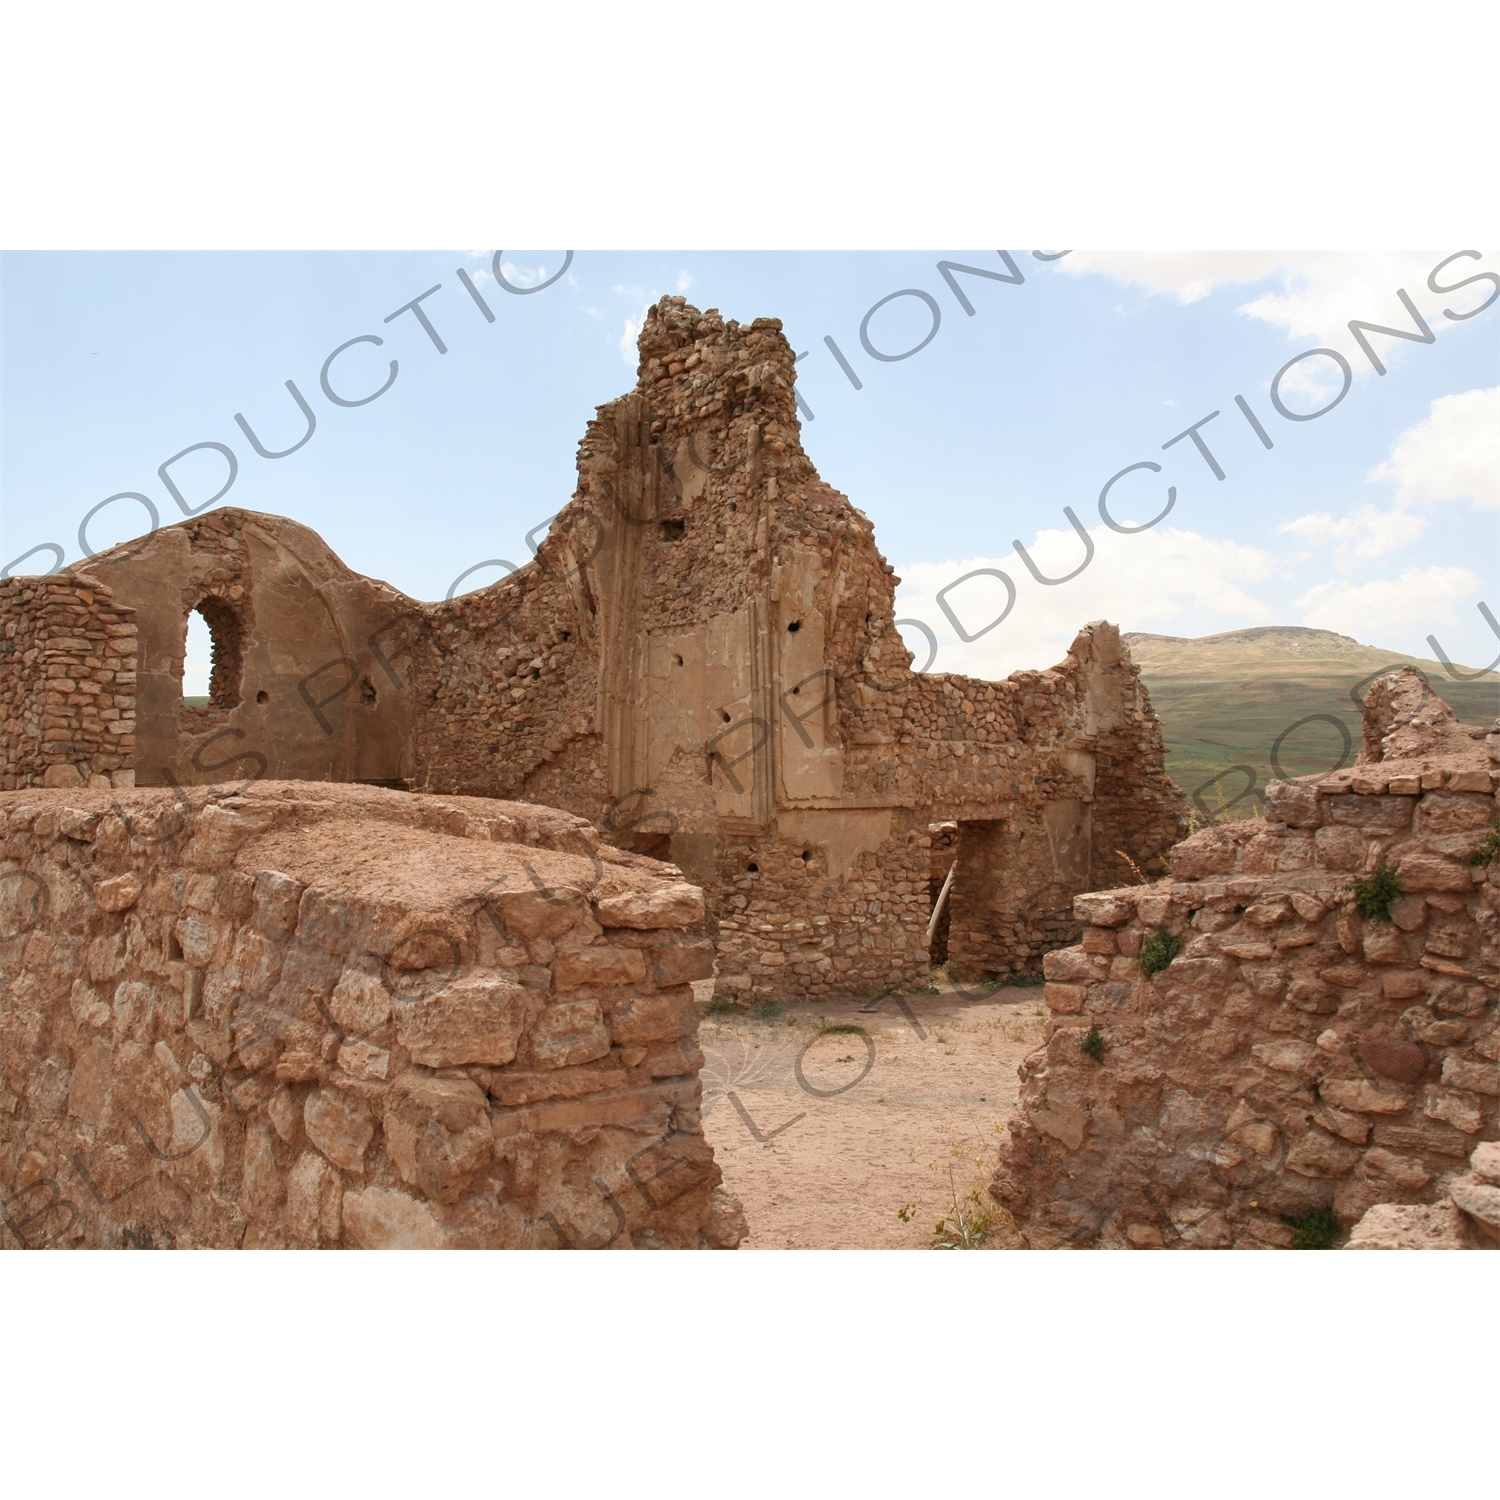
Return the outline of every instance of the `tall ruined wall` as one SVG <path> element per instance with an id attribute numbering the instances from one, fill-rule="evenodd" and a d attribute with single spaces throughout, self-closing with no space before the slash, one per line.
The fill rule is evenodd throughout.
<path id="1" fill-rule="evenodd" d="M 820 478 L 800 445 L 793 352 L 773 318 L 742 325 L 668 297 L 647 313 L 636 389 L 599 409 L 578 448 L 578 487 L 526 564 L 490 587 L 435 605 L 351 573 L 315 535 L 295 523 L 235 510 L 216 511 L 91 560 L 87 570 L 137 614 L 141 642 L 136 781 L 154 785 L 272 776 L 373 782 L 553 804 L 587 818 L 618 846 L 670 859 L 706 891 L 727 991 L 766 999 L 913 983 L 928 967 L 927 827 L 954 818 L 971 831 L 954 902 L 954 961 L 964 976 L 1032 967 L 1042 951 L 1072 937 L 1071 894 L 1127 872 L 1120 848 L 1145 869 L 1174 838 L 1186 806 L 1163 772 L 1159 725 L 1114 626 L 1086 625 L 1059 666 L 990 683 L 945 674 L 917 675 L 894 623 L 896 580 L 866 517 Z M 196 708 L 181 701 L 186 620 L 198 607 L 216 637 L 211 702 Z"/>
<path id="2" fill-rule="evenodd" d="M 956 891 L 967 925 L 956 958 L 961 972 L 1009 972 L 1074 935 L 1071 894 L 1128 869 L 1117 848 L 1148 866 L 1181 832 L 1182 799 L 1163 772 L 1160 726 L 1113 627 L 1087 627 L 1059 668 L 991 683 L 942 674 L 918 675 L 894 625 L 896 577 L 876 547 L 870 522 L 819 477 L 802 450 L 793 394 L 795 358 L 775 319 L 742 327 L 668 297 L 647 314 L 637 390 L 600 409 L 579 448 L 579 489 L 553 525 L 536 562 L 493 588 L 457 601 L 432 628 L 437 693 L 420 720 L 418 760 L 444 784 L 479 790 L 492 767 L 505 794 L 560 804 L 595 819 L 619 843 L 669 856 L 707 889 L 720 940 L 720 976 L 726 990 L 761 998 L 912 983 L 928 966 L 927 824 L 938 817 L 1036 829 L 1035 860 L 1018 859 L 1013 846 Z"/>
<path id="3" fill-rule="evenodd" d="M 702 1135 L 693 981 L 712 971 L 701 896 L 670 868 L 607 848 L 579 818 L 523 804 L 264 780 L 246 791 L 34 791 L 0 794 L 0 1236 L 9 1246 L 682 1247 L 735 1244 L 743 1226 Z"/>
<path id="4" fill-rule="evenodd" d="M 0 580 L 0 789 L 80 785 L 127 786 L 131 784 L 135 733 L 137 627 L 132 610 L 89 580 L 65 573 L 44 578 L 20 577 Z"/>
<path id="5" fill-rule="evenodd" d="M 1373 1205 L 1438 1203 L 1477 1144 L 1500 1134 L 1500 861 L 1481 862 L 1496 821 L 1500 724 L 1487 753 L 1410 671 L 1378 683 L 1367 704 L 1370 743 L 1356 768 L 1316 780 L 1270 784 L 1264 817 L 1200 831 L 1171 851 L 1171 879 L 1078 897 L 1083 943 L 1046 957 L 1047 1042 L 1024 1062 L 1021 1099 L 992 1191 L 1013 1213 L 1032 1246 L 1254 1247 L 1289 1243 L 1282 1217 L 1330 1207 L 1345 1231 Z M 1351 885 L 1381 869 L 1393 870 L 1401 890 L 1386 919 L 1358 914 Z M 1142 974 L 1141 953 L 1164 929 L 1181 951 L 1153 977 Z M 1082 1050 L 1094 1027 L 1101 1057 Z"/>

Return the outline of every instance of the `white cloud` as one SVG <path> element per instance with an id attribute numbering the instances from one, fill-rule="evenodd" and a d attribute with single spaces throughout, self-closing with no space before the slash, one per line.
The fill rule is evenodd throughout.
<path id="1" fill-rule="evenodd" d="M 538 285 L 555 273 L 556 263 L 550 266 L 544 260 L 531 264 L 523 265 L 510 260 L 502 261 L 501 271 L 505 278 L 516 286 L 529 287 Z"/>
<path id="2" fill-rule="evenodd" d="M 982 678 L 1000 678 L 1019 668 L 1048 666 L 1062 658 L 1082 624 L 1103 617 L 1128 630 L 1167 632 L 1192 609 L 1225 617 L 1224 628 L 1273 621 L 1274 610 L 1245 591 L 1245 586 L 1271 577 L 1275 559 L 1260 549 L 1232 541 L 1215 541 L 1189 531 L 1163 528 L 1127 537 L 1101 527 L 1089 533 L 1096 550 L 1092 564 L 1074 580 L 1057 586 L 1038 585 L 1017 555 L 944 562 L 916 562 L 898 570 L 904 581 L 897 599 L 897 616 L 922 619 L 936 634 L 941 649 L 931 670 L 959 672 Z M 939 590 L 981 567 L 1002 570 L 1016 587 L 1016 604 L 1002 624 L 970 643 L 960 641 L 936 600 Z M 971 579 L 947 596 L 947 603 L 969 634 L 976 633 L 1003 610 L 1007 596 L 1003 583 L 989 575 Z M 1076 568 L 1083 555 L 1082 542 L 1071 529 L 1042 531 L 1028 550 L 1044 576 L 1062 576 Z M 909 627 L 903 632 L 920 668 L 929 652 L 919 632 Z"/>
<path id="3" fill-rule="evenodd" d="M 1306 626 L 1331 629 L 1367 641 L 1401 628 L 1426 628 L 1457 623 L 1455 604 L 1477 591 L 1481 581 L 1468 568 L 1433 566 L 1425 569 L 1409 568 L 1396 579 L 1379 579 L 1360 584 L 1332 580 L 1316 586 L 1296 600 Z"/>
<path id="4" fill-rule="evenodd" d="M 1221 284 L 1260 281 L 1272 275 L 1286 263 L 1287 257 L 1277 252 L 1185 252 L 1181 253 L 1119 252 L 1075 250 L 1058 264 L 1069 274 L 1101 274 L 1126 285 L 1141 287 L 1152 293 L 1169 294 L 1185 305 L 1201 300 Z"/>
<path id="5" fill-rule="evenodd" d="M 1444 500 L 1470 498 L 1476 509 L 1491 510 L 1500 508 L 1500 386 L 1444 396 L 1433 402 L 1427 419 L 1399 435 L 1389 460 L 1370 472 L 1369 481 L 1391 481 L 1398 485 L 1396 498 L 1399 505 L 1428 504 Z"/>
<path id="6" fill-rule="evenodd" d="M 1418 332 L 1396 293 L 1403 289 L 1436 334 L 1455 326 L 1442 317 L 1444 307 L 1463 313 L 1479 306 L 1492 289 L 1486 284 L 1453 293 L 1432 293 L 1426 278 L 1452 251 L 1365 253 L 1335 252 L 1096 252 L 1076 250 L 1058 265 L 1068 274 L 1097 274 L 1191 305 L 1221 286 L 1275 280 L 1275 284 L 1238 308 L 1239 313 L 1283 329 L 1289 340 L 1339 349 L 1351 363 L 1357 376 L 1374 374 L 1373 366 L 1348 329 L 1350 319 Z M 1301 365 L 1288 375 L 1282 389 L 1314 401 L 1321 389 L 1325 400 L 1338 389 L 1317 361 Z M 1493 253 L 1478 260 L 1458 260 L 1444 269 L 1440 281 L 1451 286 L 1480 270 L 1496 268 Z M 1382 362 L 1389 367 L 1410 355 L 1411 342 L 1367 334 Z"/>
<path id="7" fill-rule="evenodd" d="M 1398 435 L 1390 459 L 1369 472 L 1366 481 L 1396 483 L 1395 507 L 1387 511 L 1366 503 L 1337 518 L 1327 512 L 1314 512 L 1281 524 L 1276 530 L 1299 537 L 1313 547 L 1334 545 L 1343 565 L 1370 560 L 1416 542 L 1425 533 L 1426 517 L 1419 510 L 1444 500 L 1470 498 L 1476 509 L 1500 509 L 1500 387 L 1474 390 L 1438 398 L 1432 403 L 1428 418 Z"/>
<path id="8" fill-rule="evenodd" d="M 1299 536 L 1314 547 L 1337 543 L 1342 554 L 1356 561 L 1369 560 L 1411 544 L 1420 538 L 1425 529 L 1425 518 L 1401 510 L 1383 511 L 1373 505 L 1363 505 L 1338 519 L 1325 512 L 1314 512 L 1278 526 L 1277 531 Z"/>
<path id="9" fill-rule="evenodd" d="M 678 275 L 675 282 L 675 289 L 679 294 L 687 291 L 694 283 L 694 278 L 685 270 L 681 270 Z"/>
<path id="10" fill-rule="evenodd" d="M 637 341 L 644 324 L 645 309 L 639 315 L 625 318 L 619 346 L 624 362 L 633 368 L 639 363 Z"/>

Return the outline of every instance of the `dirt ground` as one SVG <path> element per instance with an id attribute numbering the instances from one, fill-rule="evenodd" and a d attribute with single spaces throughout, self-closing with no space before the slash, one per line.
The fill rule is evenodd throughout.
<path id="1" fill-rule="evenodd" d="M 1044 1023 L 1039 988 L 1007 988 L 968 999 L 951 991 L 884 998 L 872 1013 L 858 1000 L 778 1007 L 751 1015 L 709 1011 L 702 1020 L 704 1126 L 728 1187 L 742 1202 L 750 1232 L 741 1248 L 933 1248 L 936 1239 L 952 1239 L 956 1213 L 984 1235 L 972 1248 L 1008 1248 L 1014 1233 L 985 1191 L 1019 1088 L 1017 1065 L 1040 1042 Z"/>

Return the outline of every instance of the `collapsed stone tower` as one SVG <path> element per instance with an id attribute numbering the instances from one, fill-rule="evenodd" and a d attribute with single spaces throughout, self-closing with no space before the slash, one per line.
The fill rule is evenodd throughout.
<path id="1" fill-rule="evenodd" d="M 800 445 L 793 353 L 774 318 L 743 326 L 669 296 L 646 316 L 636 388 L 600 409 L 579 446 L 578 487 L 529 563 L 498 583 L 443 604 L 423 604 L 350 571 L 316 535 L 292 521 L 224 508 L 102 555 L 72 574 L 0 584 L 12 651 L 4 731 L 5 788 L 103 780 L 151 785 L 273 778 L 351 781 L 551 804 L 589 819 L 617 846 L 673 862 L 707 892 L 722 991 L 760 1000 L 910 984 L 929 964 L 930 827 L 957 823 L 947 959 L 962 979 L 1036 969 L 1043 953 L 1077 937 L 1072 895 L 1129 879 L 1128 859 L 1149 870 L 1181 832 L 1183 801 L 1164 773 L 1160 725 L 1114 626 L 1088 624 L 1059 665 L 993 682 L 917 672 L 895 626 L 894 574 L 877 549 L 869 520 L 819 477 Z M 188 706 L 181 694 L 186 619 L 198 608 L 215 637 L 210 702 Z"/>

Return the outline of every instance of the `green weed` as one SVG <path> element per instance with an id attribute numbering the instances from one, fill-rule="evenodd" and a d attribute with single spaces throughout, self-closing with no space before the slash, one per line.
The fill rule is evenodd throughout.
<path id="1" fill-rule="evenodd" d="M 1102 1064 L 1107 1045 L 1104 1036 L 1099 1027 L 1095 1024 L 1090 1026 L 1089 1030 L 1080 1042 L 1080 1051 L 1091 1058 L 1095 1063 Z"/>
<path id="2" fill-rule="evenodd" d="M 1168 967 L 1181 951 L 1181 945 L 1169 932 L 1165 926 L 1161 926 L 1147 936 L 1141 945 L 1140 958 L 1141 970 L 1144 976 L 1150 977 Z"/>
<path id="3" fill-rule="evenodd" d="M 1489 865 L 1500 850 L 1500 818 L 1496 818 L 1492 824 L 1477 849 L 1469 857 L 1468 862 L 1473 865 Z"/>
<path id="4" fill-rule="evenodd" d="M 1402 893 L 1402 888 L 1396 875 L 1382 859 L 1373 873 L 1364 878 L 1353 881 L 1349 888 L 1354 894 L 1356 909 L 1361 917 L 1377 923 L 1388 923 L 1391 919 L 1391 905 Z"/>
<path id="5" fill-rule="evenodd" d="M 1293 1229 L 1291 1248 L 1301 1250 L 1316 1250 L 1332 1248 L 1340 1232 L 1341 1227 L 1333 1211 L 1325 1206 L 1318 1206 L 1307 1210 L 1298 1215 L 1281 1215 L 1282 1222 Z"/>

